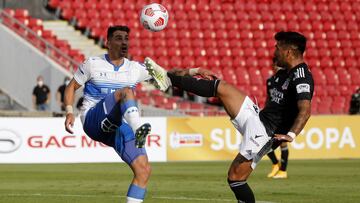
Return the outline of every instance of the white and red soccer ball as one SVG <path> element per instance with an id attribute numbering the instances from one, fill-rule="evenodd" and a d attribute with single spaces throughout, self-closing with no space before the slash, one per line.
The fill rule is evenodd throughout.
<path id="1" fill-rule="evenodd" d="M 154 32 L 160 31 L 164 29 L 167 26 L 168 20 L 169 15 L 167 9 L 162 5 L 157 3 L 153 3 L 143 7 L 143 8 L 140 15 L 140 21 L 143 26 L 147 29 Z"/>

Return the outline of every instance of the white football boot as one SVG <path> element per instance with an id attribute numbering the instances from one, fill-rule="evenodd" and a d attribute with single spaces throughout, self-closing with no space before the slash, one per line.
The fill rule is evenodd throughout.
<path id="1" fill-rule="evenodd" d="M 147 57 L 146 57 L 144 61 L 144 63 L 149 74 L 150 75 L 154 78 L 155 82 L 154 84 L 156 88 L 160 89 L 161 91 L 165 91 L 171 86 L 171 82 L 169 77 L 167 75 L 167 71 L 163 68 L 154 62 L 151 58 Z"/>

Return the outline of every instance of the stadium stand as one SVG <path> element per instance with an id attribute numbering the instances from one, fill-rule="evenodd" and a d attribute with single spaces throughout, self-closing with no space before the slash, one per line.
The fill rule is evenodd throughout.
<path id="1" fill-rule="evenodd" d="M 49 0 L 47 6 L 55 11 L 59 17 L 68 21 L 87 35 L 95 39 L 103 46 L 106 38 L 106 29 L 109 25 L 120 24 L 127 24 L 132 30 L 131 37 L 130 55 L 137 60 L 143 60 L 145 56 L 150 56 L 164 66 L 188 67 L 193 66 L 200 66 L 214 70 L 222 78 L 235 85 L 256 98 L 260 106 L 264 105 L 266 94 L 264 84 L 267 78 L 272 74 L 271 65 L 271 59 L 275 42 L 272 38 L 276 32 L 282 30 L 294 30 L 302 33 L 309 39 L 306 54 L 306 59 L 314 75 L 316 85 L 313 106 L 313 113 L 324 114 L 342 114 L 348 112 L 351 95 L 360 85 L 360 61 L 356 58 L 360 57 L 360 36 L 359 32 L 360 12 L 360 3 L 356 1 L 277 1 L 266 2 L 252 0 L 248 1 L 242 0 L 236 1 L 188 0 L 160 1 L 170 11 L 170 17 L 168 26 L 164 31 L 157 33 L 152 33 L 143 29 L 138 20 L 138 14 L 144 4 L 150 2 L 146 0 L 131 1 L 125 0 Z M 25 11 L 18 10 L 12 11 L 8 9 L 7 13 L 13 16 L 37 32 L 42 31 L 41 36 L 48 40 L 65 53 L 70 53 L 71 48 L 65 42 L 57 40 L 51 33 L 41 29 L 41 21 L 29 18 Z M 144 104 L 164 105 L 166 109 L 177 108 L 175 104 L 179 104 L 164 97 L 152 100 L 145 96 L 140 98 Z M 77 53 L 70 57 L 81 61 Z"/>

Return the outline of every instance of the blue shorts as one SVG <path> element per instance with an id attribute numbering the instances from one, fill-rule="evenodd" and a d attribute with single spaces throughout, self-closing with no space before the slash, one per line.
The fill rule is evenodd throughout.
<path id="1" fill-rule="evenodd" d="M 122 123 L 122 117 L 120 109 L 120 104 L 115 102 L 114 94 L 109 94 L 92 108 L 88 111 L 86 115 L 85 120 L 83 127 L 85 133 L 92 139 L 96 141 L 101 142 L 105 144 L 114 148 L 119 155 L 126 163 L 130 165 L 138 156 L 147 154 L 145 148 L 135 148 L 135 137 L 134 133 L 129 125 L 125 123 Z"/>

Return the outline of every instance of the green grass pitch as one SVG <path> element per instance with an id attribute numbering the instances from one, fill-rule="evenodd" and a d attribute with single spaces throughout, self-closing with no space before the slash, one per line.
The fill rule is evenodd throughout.
<path id="1" fill-rule="evenodd" d="M 132 176 L 128 167 L 120 162 L 112 164 L 0 164 L 0 203 L 22 202 L 31 203 L 82 202 L 86 203 L 93 202 L 105 203 L 110 202 L 125 202 L 127 188 Z M 270 202 L 300 203 L 305 202 L 311 203 L 322 202 L 331 203 L 360 202 L 360 159 L 355 160 L 290 160 L 288 168 L 289 178 L 284 180 L 273 180 L 265 177 L 270 169 L 270 161 L 262 161 L 248 181 L 253 190 L 257 200 L 261 203 Z M 233 195 L 226 182 L 227 170 L 230 162 L 172 162 L 168 163 L 152 163 L 153 172 L 149 184 L 147 196 L 145 202 L 150 203 L 235 202 Z"/>

